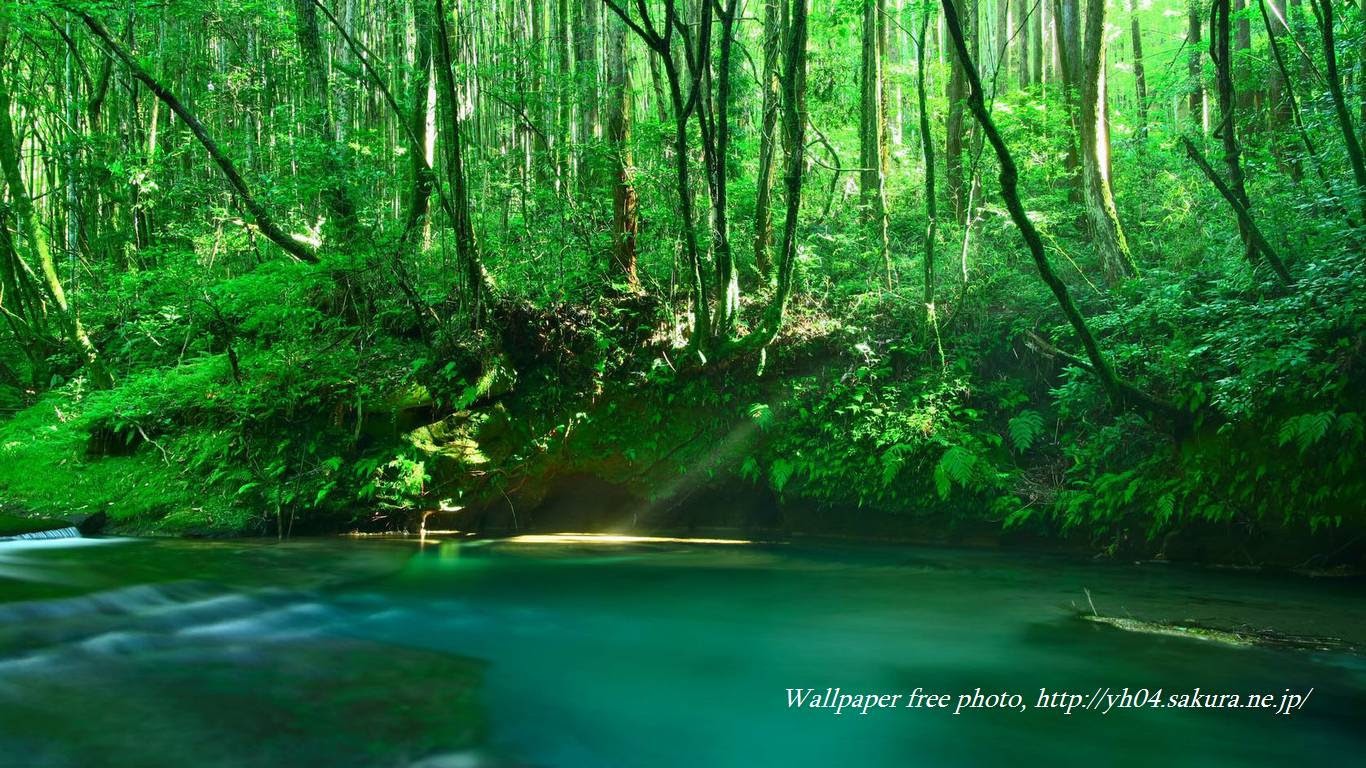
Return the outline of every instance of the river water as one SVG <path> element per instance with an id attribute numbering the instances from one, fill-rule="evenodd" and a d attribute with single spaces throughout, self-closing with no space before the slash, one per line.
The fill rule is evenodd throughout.
<path id="1" fill-rule="evenodd" d="M 942 549 L 585 540 L 534 538 L 508 541 L 316 540 L 287 543 L 108 539 L 0 543 L 0 765 L 17 767 L 341 766 L 442 768 L 460 766 L 631 767 L 997 765 L 1063 766 L 1359 764 L 1366 747 L 1366 659 L 1348 649 L 1241 647 L 1207 639 L 1132 632 L 1085 620 L 1083 614 L 1230 628 L 1242 625 L 1366 646 L 1366 594 L 1360 582 L 1267 576 L 1148 564 L 1097 564 L 1058 558 Z M 833 708 L 789 707 L 789 689 L 809 689 L 812 695 L 901 694 L 895 706 L 836 714 Z M 1268 709 L 1153 706 L 1159 688 L 1162 702 L 1211 703 L 1206 694 L 1268 695 Z M 1147 707 L 1040 707 L 1061 693 L 1102 702 L 1126 689 L 1149 699 Z M 949 697 L 947 709 L 904 706 L 914 690 Z M 959 697 L 979 690 L 1009 705 L 958 709 Z M 1295 711 L 1278 715 L 1285 693 L 1307 697 Z"/>

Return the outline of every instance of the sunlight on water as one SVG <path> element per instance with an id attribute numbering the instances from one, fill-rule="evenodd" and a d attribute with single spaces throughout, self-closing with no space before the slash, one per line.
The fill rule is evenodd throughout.
<path id="1" fill-rule="evenodd" d="M 755 543 L 748 540 L 708 538 L 685 538 L 583 533 L 559 533 L 555 534 L 536 535 L 533 534 L 514 536 L 504 540 L 513 543 L 550 544 L 634 544 L 661 543 L 707 545 L 742 545 Z"/>

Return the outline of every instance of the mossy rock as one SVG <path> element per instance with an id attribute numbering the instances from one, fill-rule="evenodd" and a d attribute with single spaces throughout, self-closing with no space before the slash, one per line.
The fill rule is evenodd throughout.
<path id="1" fill-rule="evenodd" d="M 14 515 L 0 512 L 0 538 L 4 538 L 45 531 L 70 527 L 71 523 L 64 520 L 57 520 L 45 518 L 33 518 Z"/>

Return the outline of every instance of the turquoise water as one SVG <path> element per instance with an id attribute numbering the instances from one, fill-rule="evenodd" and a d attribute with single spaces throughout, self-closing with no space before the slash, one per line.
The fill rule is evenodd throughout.
<path id="1" fill-rule="evenodd" d="M 1350 652 L 1234 647 L 1201 639 L 1132 633 L 1082 620 L 1082 612 L 1229 627 L 1242 625 L 1366 644 L 1366 596 L 1359 582 L 1281 578 L 1154 565 L 1093 564 L 1056 558 L 936 549 L 567 541 L 440 542 L 329 540 L 292 543 L 79 540 L 0 544 L 0 766 L 163 766 L 591 766 L 1216 765 L 1357 764 L 1366 746 L 1366 661 Z M 1287 716 L 1270 709 L 1146 708 L 1064 711 L 1036 706 L 1041 690 L 1085 694 L 1126 689 L 1171 694 L 1224 693 L 1310 696 Z M 950 693 L 948 710 L 899 707 L 836 715 L 826 708 L 788 708 L 788 688 L 837 688 L 843 693 Z M 1018 694 L 1025 709 L 955 709 L 960 694 Z"/>

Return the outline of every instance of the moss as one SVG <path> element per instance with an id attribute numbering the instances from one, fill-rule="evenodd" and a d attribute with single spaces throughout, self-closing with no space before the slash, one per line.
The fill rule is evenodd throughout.
<path id="1" fill-rule="evenodd" d="M 36 515 L 56 518 L 71 514 L 107 513 L 113 529 L 128 532 L 190 534 L 241 533 L 251 525 L 252 512 L 235 506 L 219 493 L 206 491 L 201 478 L 173 462 L 168 463 L 154 446 L 142 446 L 128 455 L 90 456 L 90 421 L 86 410 L 90 401 L 59 390 L 0 426 L 0 496 L 15 500 Z M 44 525 L 36 530 L 60 526 Z"/>
<path id="2" fill-rule="evenodd" d="M 23 534 L 62 528 L 69 526 L 68 522 L 61 520 L 56 520 L 44 518 L 33 518 L 13 515 L 0 512 L 0 538 L 15 536 Z"/>

